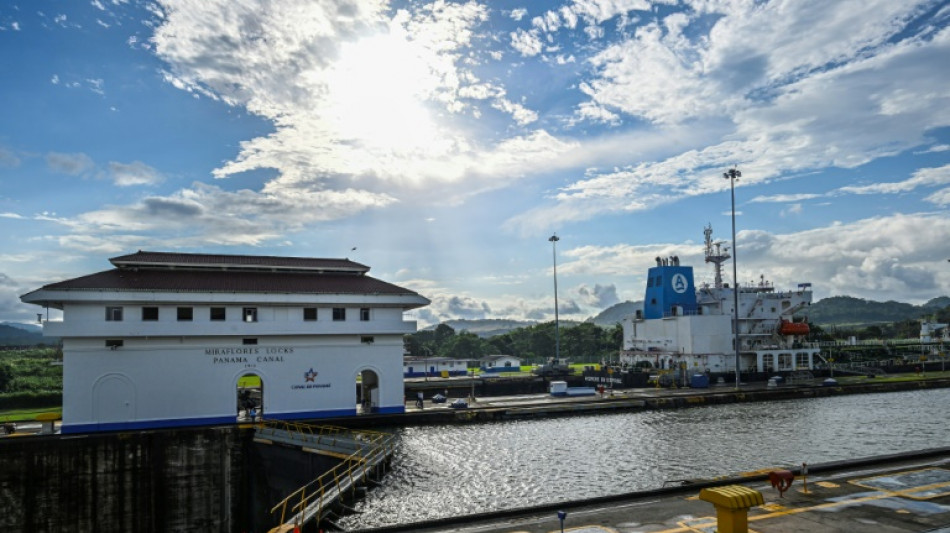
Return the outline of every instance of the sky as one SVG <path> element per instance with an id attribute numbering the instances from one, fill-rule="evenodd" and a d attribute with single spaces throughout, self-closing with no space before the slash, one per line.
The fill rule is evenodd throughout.
<path id="1" fill-rule="evenodd" d="M 18 297 L 42 285 L 109 269 L 108 259 L 137 250 L 346 258 L 371 266 L 370 275 L 415 290 L 433 302 L 411 314 L 421 327 L 450 319 L 553 320 L 556 284 L 560 319 L 583 320 L 618 302 L 642 300 L 647 270 L 657 258 L 675 255 L 694 268 L 697 283 L 712 282 L 714 272 L 703 260 L 703 228 L 731 249 L 732 190 L 734 186 L 738 283 L 770 282 L 780 290 L 811 282 L 815 300 L 840 295 L 920 304 L 950 291 L 950 1 L 837 0 L 750 1 L 746 0 L 400 1 L 364 0 L 31 0 L 0 3 L 0 236 L 0 321 L 31 322 L 42 309 L 21 303 Z M 734 185 L 722 175 L 733 167 L 742 173 Z"/>

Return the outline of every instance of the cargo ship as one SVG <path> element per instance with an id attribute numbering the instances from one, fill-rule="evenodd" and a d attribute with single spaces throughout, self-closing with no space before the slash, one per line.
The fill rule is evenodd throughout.
<path id="1" fill-rule="evenodd" d="M 713 241 L 711 225 L 705 227 L 705 262 L 714 265 L 714 283 L 695 286 L 692 266 L 681 265 L 678 257 L 656 258 L 656 264 L 648 272 L 643 308 L 622 320 L 623 340 L 620 361 L 624 366 L 644 369 L 667 370 L 684 377 L 700 374 L 710 376 L 735 374 L 738 359 L 739 371 L 765 373 L 814 370 L 823 360 L 816 344 L 807 342 L 809 327 L 804 312 L 812 301 L 811 283 L 799 283 L 796 289 L 779 291 L 762 276 L 757 284 L 730 286 L 722 281 L 722 264 L 730 258 L 729 250 L 722 241 Z M 736 332 L 738 326 L 739 349 L 737 358 L 735 344 Z M 734 311 L 738 300 L 738 321 Z"/>

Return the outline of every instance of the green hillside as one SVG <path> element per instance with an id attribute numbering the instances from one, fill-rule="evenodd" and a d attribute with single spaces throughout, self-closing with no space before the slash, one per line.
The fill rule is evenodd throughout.
<path id="1" fill-rule="evenodd" d="M 846 296 L 837 296 L 823 299 L 814 303 L 799 314 L 807 317 L 810 322 L 823 326 L 832 325 L 865 325 L 891 323 L 907 320 L 915 320 L 933 315 L 936 311 L 944 309 L 950 304 L 950 297 L 944 297 L 936 298 L 920 306 L 894 301 L 879 302 Z"/>

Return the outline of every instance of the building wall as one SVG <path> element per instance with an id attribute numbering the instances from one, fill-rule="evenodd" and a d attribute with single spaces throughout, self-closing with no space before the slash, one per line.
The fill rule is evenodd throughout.
<path id="1" fill-rule="evenodd" d="M 304 305 L 288 306 L 266 305 L 249 302 L 236 304 L 212 303 L 195 304 L 187 302 L 176 304 L 82 302 L 64 305 L 62 322 L 47 322 L 44 326 L 44 335 L 60 337 L 80 337 L 84 336 L 113 337 L 202 335 L 246 335 L 250 336 L 292 334 L 378 333 L 405 334 L 416 332 L 416 322 L 403 320 L 402 308 L 362 306 L 346 307 L 346 321 L 332 320 L 334 305 L 317 306 L 317 321 L 308 321 L 303 318 Z M 106 321 L 106 309 L 109 305 L 122 307 L 123 320 L 119 321 Z M 146 306 L 159 307 L 158 321 L 142 321 L 142 308 Z M 210 308 L 214 307 L 226 307 L 226 321 L 210 321 Z M 180 322 L 177 317 L 178 306 L 192 307 L 193 320 Z M 255 307 L 258 316 L 256 322 L 244 322 L 242 315 L 244 307 Z M 360 320 L 360 309 L 366 307 L 370 312 L 370 321 Z"/>
<path id="2" fill-rule="evenodd" d="M 257 345 L 242 345 L 243 337 L 124 338 L 123 346 L 113 349 L 105 348 L 105 338 L 64 339 L 64 433 L 227 423 L 237 421 L 237 380 L 245 374 L 257 374 L 262 380 L 264 417 L 279 419 L 305 419 L 356 415 L 356 380 L 362 370 L 372 370 L 380 378 L 378 412 L 404 412 L 401 364 L 403 348 L 402 335 L 330 335 L 326 336 L 281 336 L 259 337 Z"/>

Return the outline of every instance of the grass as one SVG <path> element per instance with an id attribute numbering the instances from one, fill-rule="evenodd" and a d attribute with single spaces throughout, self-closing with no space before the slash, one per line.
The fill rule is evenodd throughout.
<path id="1" fill-rule="evenodd" d="M 26 422 L 35 421 L 37 415 L 44 413 L 56 413 L 62 416 L 62 407 L 48 407 L 46 408 L 13 409 L 0 411 L 0 423 L 9 422 Z"/>
<path id="2" fill-rule="evenodd" d="M 918 381 L 927 379 L 950 378 L 950 370 L 946 371 L 928 371 L 920 375 L 913 373 L 886 375 L 869 378 L 865 376 L 843 375 L 840 376 L 836 375 L 835 378 L 839 383 L 845 384 L 852 383 L 875 382 L 895 382 Z"/>

